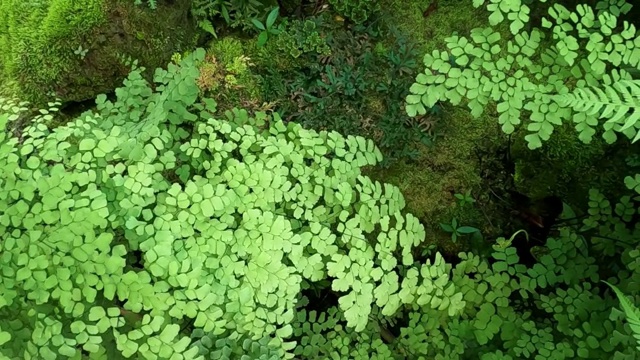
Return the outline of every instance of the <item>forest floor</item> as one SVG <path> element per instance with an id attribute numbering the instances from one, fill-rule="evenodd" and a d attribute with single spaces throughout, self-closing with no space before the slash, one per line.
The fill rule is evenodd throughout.
<path id="1" fill-rule="evenodd" d="M 509 199 L 507 191 L 511 188 L 513 171 L 511 161 L 508 155 L 509 138 L 501 132 L 494 112 L 489 111 L 479 118 L 473 118 L 467 109 L 443 104 L 441 113 L 428 120 L 434 124 L 430 143 L 416 145 L 418 155 L 412 159 L 393 160 L 388 167 L 378 167 L 365 170 L 373 179 L 398 186 L 403 194 L 407 204 L 406 210 L 420 219 L 427 229 L 426 246 L 432 245 L 450 256 L 474 248 L 486 248 L 498 236 L 521 227 L 521 223 L 512 224 L 511 204 L 501 199 Z M 421 56 L 436 49 L 444 49 L 445 39 L 458 31 L 459 35 L 468 35 L 471 29 L 488 26 L 487 16 L 474 8 L 469 1 L 383 0 L 381 6 L 401 33 L 416 46 L 415 73 L 409 74 L 409 83 L 423 68 Z M 295 103 L 286 91 L 265 107 L 261 93 L 274 93 L 264 74 L 245 74 L 241 64 L 233 61 L 243 57 L 248 49 L 253 62 L 262 63 L 263 68 L 296 65 L 292 62 L 280 61 L 286 54 L 273 54 L 265 50 L 255 50 L 255 39 L 223 35 L 203 46 L 216 54 L 221 63 L 226 63 L 224 70 L 219 63 L 208 70 L 225 72 L 241 84 L 238 91 L 226 91 L 220 74 L 214 76 L 224 87 L 214 91 L 221 93 L 229 105 L 280 110 L 278 106 L 284 103 Z M 454 242 L 450 233 L 443 231 L 440 224 L 451 224 L 453 220 L 460 226 L 471 226 L 479 229 L 484 238 L 466 235 Z M 360 96 L 356 94 L 351 101 L 357 106 L 379 100 L 380 94 Z M 271 77 L 271 82 L 296 82 L 302 74 L 286 70 L 283 78 Z M 358 111 L 369 110 L 375 106 L 354 108 L 354 117 L 344 116 L 347 122 L 358 122 Z M 381 109 L 392 117 L 406 116 L 403 109 Z M 469 193 L 476 202 L 464 204 L 455 195 Z M 383 47 L 390 49 L 398 46 L 394 37 L 386 37 Z M 12 85 L 4 82 L 0 88 L 0 95 L 12 94 Z M 344 98 L 351 97 L 338 95 L 341 99 L 333 107 L 345 113 Z M 65 110 L 74 116 L 79 110 L 72 107 Z M 330 118 L 333 114 L 320 112 L 321 117 Z M 88 110 L 85 104 L 77 104 L 81 111 Z M 315 128 L 328 126 L 316 124 Z M 353 60 L 347 56 L 347 62 Z"/>
<path id="2" fill-rule="evenodd" d="M 504 193 L 504 182 L 510 178 L 506 153 L 508 138 L 501 131 L 495 118 L 490 113 L 476 119 L 466 109 L 447 106 L 438 124 L 439 136 L 432 146 L 422 146 L 419 158 L 414 161 L 399 162 L 386 169 L 375 169 L 371 174 L 377 180 L 394 184 L 400 188 L 407 201 L 407 210 L 422 220 L 427 229 L 427 243 L 432 243 L 446 253 L 452 254 L 469 247 L 464 241 L 453 243 L 449 235 L 440 228 L 439 223 L 449 223 L 455 218 L 460 225 L 477 226 L 488 240 L 501 234 L 504 226 L 505 212 L 511 210 L 490 194 L 493 187 L 493 192 Z M 472 29 L 488 26 L 487 17 L 477 15 L 484 10 L 475 9 L 469 1 L 451 1 L 441 2 L 435 7 L 429 7 L 434 1 L 416 0 L 411 1 L 393 0 L 384 0 L 383 5 L 395 19 L 399 27 L 418 43 L 421 55 L 444 47 L 445 41 L 455 30 L 461 35 L 469 34 Z M 477 202 L 461 207 L 454 194 L 462 194 L 469 190 Z"/>

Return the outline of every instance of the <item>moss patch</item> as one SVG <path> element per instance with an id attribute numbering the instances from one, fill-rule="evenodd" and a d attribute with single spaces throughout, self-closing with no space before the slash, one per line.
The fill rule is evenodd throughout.
<path id="1" fill-rule="evenodd" d="M 16 81 L 26 98 L 30 100 L 47 96 L 53 89 L 51 85 L 64 73 L 72 71 L 78 65 L 73 52 L 79 45 L 76 40 L 87 35 L 91 30 L 107 21 L 105 0 L 80 0 L 76 1 L 56 0 L 33 2 L 27 2 L 16 0 L 8 0 L 0 2 L 0 11 L 3 15 L 0 25 L 0 51 L 2 58 L 0 62 L 0 72 L 3 78 Z"/>
<path id="2" fill-rule="evenodd" d="M 397 185 L 403 191 L 407 204 L 407 210 L 420 218 L 427 229 L 426 244 L 435 244 L 444 252 L 452 254 L 469 247 L 470 238 L 464 237 L 456 243 L 451 242 L 450 234 L 441 230 L 439 223 L 451 223 L 452 218 L 456 218 L 459 224 L 478 227 L 488 239 L 501 233 L 499 218 L 504 217 L 504 207 L 489 198 L 490 188 L 498 183 L 504 186 L 503 182 L 509 175 L 503 167 L 505 162 L 496 155 L 498 149 L 506 148 L 507 138 L 500 130 L 496 119 L 489 113 L 475 120 L 467 108 L 444 105 L 444 116 L 433 126 L 439 135 L 434 145 L 422 147 L 420 157 L 416 161 L 396 163 L 387 169 L 374 169 L 369 172 L 375 179 Z M 437 7 L 425 17 L 424 12 L 433 1 L 417 0 L 408 1 L 394 0 L 385 0 L 381 3 L 385 13 L 391 14 L 393 23 L 417 42 L 420 55 L 436 49 L 444 49 L 444 39 L 456 33 L 467 36 L 473 28 L 488 26 L 488 14 L 482 9 L 475 9 L 469 1 L 439 1 Z M 474 205 L 459 206 L 454 194 L 463 193 L 470 189 L 477 201 Z"/>
<path id="3" fill-rule="evenodd" d="M 150 69 L 166 65 L 175 50 L 192 45 L 195 26 L 189 16 L 190 0 L 175 1 L 168 5 L 162 5 L 156 10 L 135 6 L 132 1 L 124 0 L 105 1 L 101 0 L 53 0 L 37 2 L 23 2 L 16 0 L 2 1 L 0 12 L 8 15 L 4 21 L 0 20 L 0 49 L 3 55 L 0 71 L 2 78 L 16 81 L 19 85 L 19 97 L 40 104 L 54 95 L 66 101 L 80 101 L 93 98 L 99 93 L 111 91 L 119 85 L 128 72 L 128 68 L 122 64 L 121 58 L 128 56 L 141 60 L 139 64 Z M 75 51 L 81 47 L 88 51 L 83 56 Z"/>
<path id="4" fill-rule="evenodd" d="M 108 7 L 107 14 L 109 21 L 103 25 L 95 28 L 86 39 L 90 50 L 87 56 L 83 59 L 77 72 L 64 74 L 62 85 L 56 87 L 56 93 L 63 98 L 77 101 L 92 98 L 99 93 L 113 91 L 128 74 L 129 68 L 123 65 L 122 59 L 128 57 L 139 60 L 139 65 L 147 69 L 145 74 L 148 80 L 152 79 L 153 72 L 157 67 L 165 68 L 174 52 L 192 48 L 195 44 L 196 38 L 195 25 L 189 14 L 190 1 L 186 0 L 175 1 L 170 5 L 159 5 L 155 11 L 143 6 L 135 6 L 131 1 L 118 0 Z"/>
<path id="5" fill-rule="evenodd" d="M 391 14 L 397 25 L 402 31 L 413 35 L 418 42 L 422 53 L 430 52 L 435 49 L 443 49 L 444 39 L 456 32 L 460 35 L 468 35 L 473 28 L 488 26 L 488 14 L 483 8 L 475 9 L 471 1 L 461 0 L 411 0 L 407 1 L 399 0 L 382 0 L 382 7 L 385 13 Z M 437 2 L 436 8 L 425 17 L 424 13 L 433 2 Z"/>
<path id="6" fill-rule="evenodd" d="M 261 78 L 252 72 L 255 65 L 249 49 L 255 47 L 255 39 L 238 39 L 231 36 L 211 41 L 208 45 L 206 60 L 199 66 L 200 74 L 198 85 L 203 95 L 215 99 L 218 105 L 218 109 L 222 111 L 229 110 L 235 107 L 242 108 L 252 111 L 267 111 L 272 109 L 269 105 L 263 103 Z M 175 54 L 174 59 L 178 61 L 186 54 Z"/>
<path id="7" fill-rule="evenodd" d="M 528 149 L 522 135 L 514 137 L 518 139 L 514 144 L 512 152 L 516 166 L 516 171 L 514 176 L 515 184 L 519 191 L 534 199 L 540 199 L 546 196 L 555 195 L 572 205 L 585 206 L 588 199 L 585 195 L 593 187 L 606 191 L 622 190 L 623 178 L 628 175 L 626 157 L 639 147 L 623 142 L 609 145 L 597 134 L 589 145 L 580 141 L 572 123 L 554 129 L 554 133 L 548 141 L 544 142 L 542 147 L 533 151 Z M 610 192 L 605 195 L 614 197 L 622 195 L 618 193 Z"/>
<path id="8" fill-rule="evenodd" d="M 407 203 L 407 210 L 420 218 L 427 229 L 427 243 L 437 244 L 442 250 L 453 254 L 465 247 L 465 241 L 460 241 L 455 244 L 450 241 L 450 235 L 440 229 L 439 223 L 450 223 L 452 218 L 456 218 L 460 224 L 478 227 L 486 235 L 491 235 L 499 232 L 498 224 L 494 221 L 493 226 L 487 217 L 492 214 L 491 218 L 496 217 L 490 203 L 478 194 L 489 193 L 487 179 L 483 175 L 481 162 L 484 156 L 477 149 L 486 149 L 491 158 L 496 151 L 492 149 L 506 143 L 506 139 L 497 126 L 487 126 L 493 120 L 484 118 L 473 119 L 466 109 L 460 108 L 447 109 L 441 127 L 442 136 L 433 146 L 421 148 L 421 157 L 416 161 L 397 163 L 386 169 L 372 169 L 369 174 L 377 180 L 391 183 L 399 187 L 404 195 Z M 477 204 L 460 207 L 454 194 L 463 192 L 471 190 L 478 200 Z"/>

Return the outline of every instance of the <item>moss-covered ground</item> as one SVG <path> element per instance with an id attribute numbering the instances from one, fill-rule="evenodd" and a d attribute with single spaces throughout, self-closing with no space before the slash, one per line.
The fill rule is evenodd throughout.
<path id="1" fill-rule="evenodd" d="M 119 85 L 128 72 L 128 67 L 122 64 L 121 58 L 129 56 L 140 60 L 140 64 L 150 69 L 166 65 L 174 51 L 194 47 L 194 26 L 188 17 L 191 2 L 182 0 L 173 2 L 171 6 L 161 6 L 152 13 L 150 9 L 134 5 L 130 0 L 85 0 L 69 1 L 65 0 L 29 1 L 8 0 L 0 2 L 0 65 L 0 80 L 17 84 L 11 91 L 23 99 L 38 103 L 42 103 L 55 96 L 67 101 L 80 101 L 93 98 L 101 92 L 110 92 Z"/>
<path id="2" fill-rule="evenodd" d="M 370 174 L 376 179 L 397 185 L 403 191 L 407 204 L 407 210 L 420 218 L 427 228 L 427 243 L 432 243 L 448 253 L 454 253 L 466 247 L 469 237 L 452 244 L 450 235 L 440 228 L 440 223 L 449 223 L 455 217 L 459 224 L 477 227 L 489 238 L 499 233 L 499 217 L 495 209 L 502 211 L 503 207 L 495 204 L 495 198 L 490 198 L 485 194 L 490 194 L 487 187 L 492 186 L 492 180 L 506 178 L 503 168 L 495 168 L 495 176 L 486 176 L 482 162 L 501 166 L 503 159 L 498 159 L 497 151 L 506 145 L 507 138 L 501 133 L 496 120 L 489 115 L 474 119 L 466 108 L 456 108 L 444 105 L 443 114 L 436 125 L 437 136 L 432 146 L 422 146 L 419 158 L 414 161 L 399 162 L 386 169 L 374 169 Z M 419 0 L 404 1 L 396 0 L 384 0 L 382 7 L 388 8 L 400 28 L 418 43 L 421 54 L 444 48 L 445 39 L 454 33 L 467 34 L 474 28 L 488 26 L 487 17 L 466 1 L 440 1 L 437 7 L 425 17 L 424 12 L 433 1 Z M 459 206 L 454 194 L 469 191 L 478 200 L 473 205 Z"/>
<path id="3" fill-rule="evenodd" d="M 105 0 L 84 0 L 74 1 L 58 0 L 31 2 L 8 0 L 0 2 L 0 11 L 3 15 L 0 21 L 0 73 L 5 80 L 13 80 L 20 84 L 21 96 L 31 99 L 44 98 L 54 88 L 50 87 L 63 73 L 72 71 L 77 64 L 74 52 L 80 45 L 77 41 L 87 35 L 91 30 L 107 21 Z"/>

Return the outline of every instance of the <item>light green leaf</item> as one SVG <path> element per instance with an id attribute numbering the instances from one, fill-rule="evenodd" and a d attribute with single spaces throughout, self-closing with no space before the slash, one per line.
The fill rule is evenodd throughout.
<path id="1" fill-rule="evenodd" d="M 90 138 L 86 138 L 82 140 L 81 140 L 79 144 L 79 150 L 82 151 L 87 151 L 92 150 L 95 148 L 96 144 L 95 140 Z"/>

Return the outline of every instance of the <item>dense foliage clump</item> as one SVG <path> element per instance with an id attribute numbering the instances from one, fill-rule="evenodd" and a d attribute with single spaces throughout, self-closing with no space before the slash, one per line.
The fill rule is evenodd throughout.
<path id="1" fill-rule="evenodd" d="M 302 21 L 292 21 L 285 28 L 262 53 L 265 59 L 253 59 L 257 66 L 256 70 L 264 79 L 264 99 L 268 102 L 275 102 L 285 118 L 302 116 L 301 123 L 308 128 L 334 130 L 344 134 L 362 135 L 373 139 L 385 155 L 384 166 L 399 160 L 414 159 L 418 156 L 417 146 L 421 144 L 430 144 L 435 134 L 435 124 L 439 115 L 438 108 L 434 107 L 430 114 L 420 119 L 411 119 L 402 112 L 402 102 L 412 81 L 412 72 L 417 69 L 415 44 L 391 25 L 384 23 L 367 27 L 357 25 L 347 31 L 341 22 L 337 22 L 327 16 L 320 16 Z"/>
<path id="2" fill-rule="evenodd" d="M 258 112 L 253 118 L 241 109 L 226 113 L 226 119 L 215 119 L 215 103 L 208 99 L 198 102 L 197 63 L 205 58 L 201 49 L 166 71 L 157 70 L 155 93 L 135 69 L 113 102 L 99 96 L 95 113 L 86 113 L 67 125 L 50 129 L 54 109 L 46 110 L 16 136 L 3 139 L 3 177 L 2 249 L 8 266 L 3 283 L 3 311 L 21 314 L 4 331 L 10 330 L 9 357 L 26 352 L 48 358 L 57 353 L 73 356 L 79 347 L 96 354 L 117 347 L 124 355 L 181 352 L 191 343 L 177 332 L 182 327 L 205 329 L 205 336 L 258 338 L 276 336 L 269 344 L 284 351 L 294 345 L 287 345 L 300 291 L 330 277 L 334 290 L 344 292 L 340 306 L 348 325 L 360 330 L 367 325 L 375 288 L 402 285 L 384 274 L 397 266 L 396 250 L 405 266 L 413 264 L 412 249 L 424 238 L 422 227 L 414 217 L 400 213 L 405 203 L 397 188 L 373 182 L 360 174 L 359 168 L 381 161 L 381 155 L 371 140 L 309 130 Z M 5 101 L 4 126 L 12 126 L 26 109 Z M 375 231 L 383 247 L 376 248 L 365 240 Z M 42 326 L 48 331 L 33 344 L 30 336 Z M 58 304 L 49 311 L 33 312 L 32 306 L 49 306 Z M 156 336 L 171 348 L 153 346 Z M 399 307 L 398 298 L 388 305 L 390 310 Z M 52 329 L 65 323 L 62 333 Z M 87 336 L 106 333 L 105 338 Z M 25 160 L 14 161 L 18 154 Z"/>
<path id="3" fill-rule="evenodd" d="M 609 143 L 615 142 L 618 132 L 635 141 L 639 138 L 636 125 L 640 115 L 639 106 L 633 95 L 640 91 L 640 85 L 628 70 L 640 68 L 640 48 L 635 26 L 626 21 L 619 24 L 617 14 L 629 12 L 631 6 L 624 6 L 622 11 L 598 11 L 587 5 L 579 5 L 574 12 L 558 3 L 549 8 L 549 18 L 542 18 L 543 29 L 534 28 L 530 31 L 523 31 L 518 19 L 512 24 L 513 40 L 501 41 L 502 35 L 491 27 L 472 31 L 471 38 L 455 35 L 447 39 L 447 51 L 435 50 L 424 57 L 425 73 L 418 76 L 407 98 L 407 111 L 409 115 L 424 114 L 439 101 L 450 101 L 454 106 L 465 100 L 474 116 L 480 116 L 489 102 L 495 102 L 503 132 L 510 134 L 521 124 L 523 116 L 528 118 L 526 140 L 531 149 L 541 148 L 542 142 L 549 139 L 555 127 L 572 120 L 580 139 L 587 143 L 591 141 L 601 120 L 605 119 L 603 137 Z M 552 44 L 544 43 L 545 27 L 553 34 Z M 617 3 L 610 6 L 617 10 Z M 502 14 L 497 10 L 493 14 Z"/>
<path id="4" fill-rule="evenodd" d="M 175 53 L 167 67 L 148 72 L 135 61 L 127 63 L 128 76 L 114 94 L 100 94 L 90 109 L 55 100 L 42 109 L 9 96 L 0 96 L 0 301 L 0 358 L 5 359 L 473 359 L 636 359 L 640 353 L 640 175 L 636 141 L 640 136 L 639 43 L 630 5 L 623 0 L 598 1 L 596 6 L 507 0 L 473 1 L 468 8 L 486 6 L 488 27 L 472 30 L 469 37 L 454 32 L 445 42 L 448 52 L 431 45 L 423 62 L 427 69 L 414 78 L 428 35 L 407 32 L 392 25 L 399 15 L 388 13 L 395 1 L 330 0 L 326 6 L 301 2 L 199 0 L 188 4 L 191 10 L 172 14 L 175 19 L 196 19 L 207 36 L 220 37 L 204 48 Z M 399 187 L 369 177 L 399 170 L 391 178 L 431 179 L 446 175 L 429 203 L 447 219 L 413 216 Z M 170 2 L 122 0 L 138 14 L 166 11 Z M 466 170 L 472 178 L 488 178 L 468 189 L 460 176 L 460 164 L 473 164 Z M 0 47 L 28 43 L 27 31 L 22 42 L 8 39 L 0 27 Z M 465 162 L 438 156 L 432 150 L 448 147 Z M 438 2 L 432 2 L 421 15 L 422 20 L 437 16 Z M 514 190 L 512 184 L 531 184 L 531 197 Z M 74 56 L 96 58 L 96 54 L 78 47 Z M 488 236 L 487 228 L 496 229 L 507 236 Z M 223 17 L 226 26 L 211 25 Z M 404 186 L 414 196 L 426 196 Z"/>
<path id="5" fill-rule="evenodd" d="M 113 102 L 99 96 L 96 112 L 87 112 L 66 125 L 51 127 L 56 107 L 43 111 L 24 129 L 25 105 L 4 100 L 2 122 L 11 132 L 2 139 L 3 162 L 1 230 L 3 234 L 2 313 L 13 320 L 2 324 L 3 343 L 0 350 L 6 357 L 75 357 L 82 348 L 96 358 L 132 357 L 218 358 L 253 351 L 262 356 L 318 358 L 336 356 L 353 358 L 415 356 L 452 359 L 469 351 L 470 341 L 481 353 L 497 356 L 557 358 L 543 349 L 561 346 L 563 357 L 601 358 L 632 351 L 622 323 L 609 315 L 615 299 L 599 290 L 598 280 L 607 279 L 626 292 L 638 282 L 638 252 L 626 239 L 635 239 L 635 229 L 621 231 L 635 206 L 628 196 L 612 212 L 610 203 L 595 192 L 585 229 L 595 233 L 592 246 L 573 230 L 564 228 L 556 239 L 549 239 L 539 263 L 530 268 L 520 264 L 512 240 L 499 240 L 491 260 L 463 252 L 457 265 L 447 264 L 439 253 L 420 252 L 424 231 L 417 218 L 400 213 L 405 203 L 397 187 L 373 182 L 360 174 L 360 167 L 374 164 L 382 159 L 372 140 L 304 129 L 293 122 L 286 125 L 276 116 L 234 110 L 219 119 L 212 99 L 199 99 L 197 64 L 205 59 L 200 49 L 167 70 L 156 70 L 154 91 L 135 68 Z M 596 263 L 591 251 L 603 253 L 622 270 L 615 279 Z M 314 293 L 330 293 L 337 301 L 328 307 L 313 309 Z M 597 236 L 616 227 L 615 238 Z M 532 299 L 536 311 L 534 316 L 526 305 Z"/>

